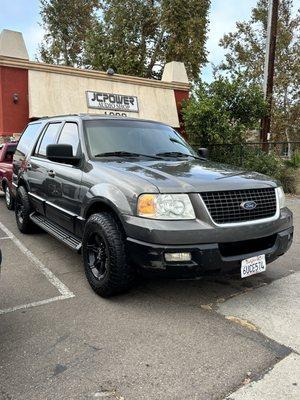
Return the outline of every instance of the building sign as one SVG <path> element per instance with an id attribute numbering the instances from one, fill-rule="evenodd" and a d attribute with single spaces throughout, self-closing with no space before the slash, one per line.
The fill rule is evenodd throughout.
<path id="1" fill-rule="evenodd" d="M 115 111 L 134 112 L 139 112 L 138 105 L 138 98 L 135 96 L 122 95 L 109 93 L 87 91 L 86 94 L 87 98 L 87 102 L 88 108 L 100 109 L 105 110 Z"/>

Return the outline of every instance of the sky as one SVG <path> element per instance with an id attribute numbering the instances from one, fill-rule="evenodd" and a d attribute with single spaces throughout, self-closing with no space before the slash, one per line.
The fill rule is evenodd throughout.
<path id="1" fill-rule="evenodd" d="M 250 16 L 251 10 L 255 5 L 258 0 L 212 0 L 210 12 L 210 22 L 207 45 L 209 63 L 217 64 L 223 59 L 224 53 L 223 49 L 218 46 L 219 41 L 225 33 L 232 32 L 235 28 L 236 21 L 248 20 Z M 34 60 L 37 52 L 39 42 L 41 42 L 43 35 L 43 30 L 39 24 L 40 20 L 39 11 L 39 0 L 0 0 L 0 32 L 3 28 L 20 31 L 23 33 L 26 45 L 29 53 L 30 59 Z M 212 66 L 209 64 L 202 69 L 202 78 L 208 82 L 212 80 Z M 300 0 L 294 0 L 295 5 L 300 6 Z"/>

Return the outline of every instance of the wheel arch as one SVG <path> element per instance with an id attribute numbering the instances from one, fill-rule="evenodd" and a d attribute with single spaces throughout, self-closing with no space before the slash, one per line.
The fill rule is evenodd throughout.
<path id="1" fill-rule="evenodd" d="M 112 202 L 107 199 L 101 198 L 96 198 L 91 201 L 88 204 L 85 209 L 84 216 L 85 220 L 87 221 L 90 216 L 96 213 L 103 212 L 110 212 L 114 217 L 119 224 L 123 229 L 124 231 L 124 220 L 121 213 L 119 211 L 116 206 Z"/>
<path id="2" fill-rule="evenodd" d="M 29 188 L 28 184 L 27 184 L 25 179 L 23 178 L 19 178 L 18 183 L 18 187 L 23 186 L 27 192 L 29 192 Z"/>

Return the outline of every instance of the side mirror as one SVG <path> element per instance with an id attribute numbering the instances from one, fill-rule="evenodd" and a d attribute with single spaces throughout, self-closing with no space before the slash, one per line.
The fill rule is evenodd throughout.
<path id="1" fill-rule="evenodd" d="M 208 149 L 206 148 L 200 148 L 199 147 L 198 152 L 199 157 L 204 158 L 202 159 L 207 159 L 209 154 Z"/>
<path id="2" fill-rule="evenodd" d="M 67 144 L 51 144 L 53 145 L 48 145 L 46 149 L 46 157 L 51 161 L 57 162 L 60 163 L 64 163 L 73 165 L 77 165 L 80 162 L 81 158 L 79 157 L 73 156 L 73 149 L 71 145 Z"/>

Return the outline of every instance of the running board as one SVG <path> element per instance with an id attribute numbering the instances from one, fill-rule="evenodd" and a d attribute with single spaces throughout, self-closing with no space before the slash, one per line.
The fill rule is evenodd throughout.
<path id="1" fill-rule="evenodd" d="M 35 212 L 30 215 L 30 218 L 34 223 L 47 232 L 65 244 L 72 249 L 78 251 L 81 249 L 82 243 L 80 239 L 67 230 L 63 228 L 57 224 L 51 221 L 47 218 Z"/>

